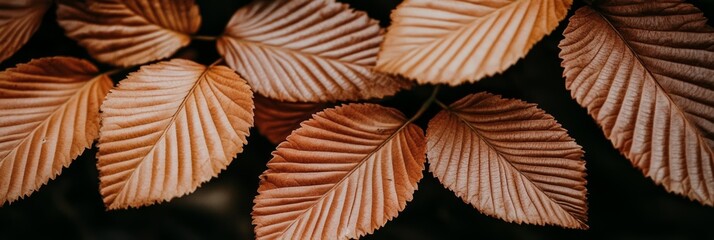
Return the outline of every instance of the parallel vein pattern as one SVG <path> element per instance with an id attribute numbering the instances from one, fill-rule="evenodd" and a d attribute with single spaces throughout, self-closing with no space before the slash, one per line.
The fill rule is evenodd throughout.
<path id="1" fill-rule="evenodd" d="M 389 73 L 400 74 L 416 80 L 420 83 L 447 83 L 451 85 L 458 85 L 465 82 L 472 82 L 503 71 L 527 54 L 533 45 L 556 28 L 558 24 L 566 15 L 573 0 L 405 0 L 392 14 L 392 23 L 387 33 L 377 64 L 377 70 Z"/>
<path id="2" fill-rule="evenodd" d="M 197 31 L 201 21 L 198 8 L 192 0 L 87 0 L 86 4 L 79 1 L 65 0 L 60 0 L 57 14 L 59 23 L 65 30 L 67 36 L 78 41 L 95 58 L 100 61 L 122 66 L 136 65 L 171 56 L 176 51 L 190 42 L 189 35 Z"/>
<path id="3" fill-rule="evenodd" d="M 98 75 L 97 70 L 91 63 L 79 59 L 63 57 L 53 57 L 35 60 L 0 73 L 0 205 L 28 195 L 56 176 L 87 148 L 89 148 L 98 135 L 99 125 L 99 107 L 113 83 L 106 75 Z"/>
<path id="4" fill-rule="evenodd" d="M 313 114 L 324 109 L 331 105 L 328 103 L 303 103 L 283 102 L 256 95 L 255 98 L 255 124 L 261 134 L 265 136 L 271 143 L 277 144 L 283 141 L 296 129 L 300 127 L 300 123 L 309 119 Z"/>
<path id="5" fill-rule="evenodd" d="M 253 217 L 258 239 L 343 239 L 356 238 L 372 232 L 397 215 L 411 199 L 424 170 L 425 152 L 425 141 L 423 131 L 417 126 L 409 123 L 399 111 L 372 104 L 348 104 L 316 114 L 312 119 L 305 122 L 282 143 L 273 154 L 274 158 L 268 164 L 269 169 L 262 174 L 258 195 L 255 200 Z"/>
<path id="6" fill-rule="evenodd" d="M 300 101 L 328 101 L 378 98 L 392 94 L 410 85 L 407 81 L 372 71 L 382 38 L 382 31 L 376 21 L 369 18 L 366 13 L 350 9 L 347 5 L 330 0 L 256 0 L 236 12 L 226 28 L 224 35 L 218 40 L 217 47 L 229 65 L 247 79 L 255 91 L 271 98 L 293 102 Z"/>
<path id="7" fill-rule="evenodd" d="M 452 104 L 448 109 L 441 112 L 430 121 L 427 131 L 429 170 L 450 190 L 485 214 L 503 219 L 509 222 L 526 223 L 542 225 L 557 225 L 569 228 L 587 228 L 587 217 L 585 163 L 582 159 L 583 151 L 557 122 L 549 115 L 535 106 L 518 100 L 506 99 L 486 93 L 478 93 L 466 97 Z"/>
<path id="8" fill-rule="evenodd" d="M 590 114 L 600 125 L 611 142 L 646 175 L 671 192 L 681 194 L 707 205 L 714 205 L 714 28 L 706 25 L 706 20 L 700 11 L 693 6 L 678 0 L 649 1 L 619 0 L 615 1 L 600 1 L 596 11 L 589 7 L 580 8 L 571 19 L 560 47 L 567 87 L 578 102 L 587 108 Z"/>
<path id="9" fill-rule="evenodd" d="M 142 206 L 184 195 L 194 191 L 197 187 L 222 171 L 243 148 L 253 122 L 253 107 L 252 94 L 246 82 L 227 67 L 219 66 L 208 67 L 186 60 L 176 59 L 143 67 L 137 72 L 131 74 L 114 90 L 109 94 L 102 108 L 102 126 L 100 131 L 98 168 L 100 172 L 101 190 L 106 206 L 110 209 Z"/>
<path id="10" fill-rule="evenodd" d="M 25 1 L 9 0 L 0 0 L 0 63 L 11 56 L 25 44 L 39 27 L 45 13 L 50 6 L 51 1 L 47 0 L 29 0 Z"/>

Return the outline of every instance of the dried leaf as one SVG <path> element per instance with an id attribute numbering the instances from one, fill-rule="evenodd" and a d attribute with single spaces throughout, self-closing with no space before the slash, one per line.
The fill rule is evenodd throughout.
<path id="1" fill-rule="evenodd" d="M 274 158 L 268 163 L 268 170 L 261 175 L 261 182 L 255 202 L 253 217 L 258 239 L 339 239 L 356 238 L 372 232 L 397 215 L 411 199 L 419 181 L 422 177 L 425 157 L 425 142 L 423 132 L 418 126 L 409 123 L 399 111 L 372 104 L 351 104 L 317 113 L 311 120 L 303 122 L 301 128 L 293 132 L 273 153 Z"/>
<path id="2" fill-rule="evenodd" d="M 22 64 L 0 73 L 0 205 L 28 195 L 56 176 L 87 148 L 89 148 L 98 135 L 99 125 L 99 107 L 113 83 L 106 75 L 100 75 L 92 64 L 83 60 L 66 57 L 53 57 L 34 60 L 26 64 Z"/>
<path id="3" fill-rule="evenodd" d="M 0 0 L 0 63 L 11 56 L 25 44 L 39 27 L 42 21 L 43 16 L 52 3 L 48 0 L 29 0 L 25 1 L 9 0 Z"/>
<path id="4" fill-rule="evenodd" d="M 598 1 L 597 10 L 588 7 L 580 8 L 571 19 L 560 47 L 567 87 L 575 99 L 586 108 L 615 146 L 648 176 L 671 192 L 681 194 L 707 205 L 714 205 L 714 67 L 714 28 L 706 25 L 706 20 L 700 11 L 693 6 L 678 0 L 658 1 L 619 1 Z"/>
<path id="5" fill-rule="evenodd" d="M 256 105 L 255 114 L 255 124 L 261 134 L 265 136 L 271 143 L 277 144 L 285 140 L 292 131 L 300 127 L 300 123 L 308 119 L 314 114 L 330 106 L 328 103 L 305 103 L 283 102 L 256 95 L 254 100 Z"/>
<path id="6" fill-rule="evenodd" d="M 294 102 L 301 101 L 329 101 L 377 98 L 393 94 L 401 89 L 409 86 L 408 81 L 371 71 L 382 39 L 382 32 L 377 22 L 371 19 L 363 12 L 350 9 L 346 4 L 338 3 L 333 0 L 257 0 L 237 11 L 230 21 L 222 37 L 218 39 L 217 48 L 230 66 L 247 79 L 255 91 L 272 98 Z"/>
<path id="7" fill-rule="evenodd" d="M 571 228 L 588 228 L 587 221 L 585 162 L 581 159 L 583 154 L 582 150 L 559 124 L 549 115 L 535 106 L 518 100 L 506 99 L 485 92 L 468 96 L 454 103 L 431 120 L 427 130 L 429 169 L 447 188 L 453 191 L 466 202 L 471 204 L 486 215 L 497 217 L 509 222 L 526 223 L 542 225 L 550 224 Z"/>
<path id="8" fill-rule="evenodd" d="M 190 42 L 190 35 L 198 30 L 201 20 L 198 7 L 193 0 L 158 1 L 146 0 L 87 0 L 86 4 L 78 1 L 68 0 L 60 0 L 57 14 L 59 23 L 65 30 L 67 36 L 78 41 L 80 45 L 86 48 L 93 57 L 100 61 L 122 66 L 128 66 L 141 64 L 168 57 Z"/>
<path id="9" fill-rule="evenodd" d="M 138 72 L 130 74 L 116 89 L 111 91 L 102 107 L 102 126 L 100 131 L 98 168 L 100 172 L 101 190 L 105 204 L 110 209 L 144 206 L 184 195 L 194 191 L 200 184 L 215 176 L 229 164 L 237 153 L 242 151 L 253 122 L 253 107 L 252 94 L 246 82 L 233 71 L 223 66 L 204 66 L 187 60 L 176 59 L 142 67 Z"/>
<path id="10" fill-rule="evenodd" d="M 406 76 L 415 79 L 420 83 L 447 83 L 451 85 L 457 85 L 467 82 L 473 82 L 487 76 L 502 72 L 526 54 L 534 44 L 555 29 L 560 21 L 564 19 L 573 0 L 405 0 L 392 14 L 392 22 L 379 55 L 377 70 Z"/>

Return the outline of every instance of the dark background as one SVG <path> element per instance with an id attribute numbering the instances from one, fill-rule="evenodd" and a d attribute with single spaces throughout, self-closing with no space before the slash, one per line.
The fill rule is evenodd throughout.
<path id="1" fill-rule="evenodd" d="M 557 46 L 567 23 L 567 19 L 549 36 L 540 41 L 527 56 L 502 74 L 456 88 L 445 88 L 439 95 L 440 101 L 451 102 L 471 93 L 487 91 L 536 103 L 559 121 L 586 151 L 590 229 L 586 231 L 507 223 L 481 214 L 442 186 L 430 173 L 426 172 L 412 201 L 398 217 L 365 239 L 450 239 L 466 237 L 476 239 L 714 239 L 714 209 L 667 192 L 648 179 L 613 147 L 593 120 L 570 96 L 564 85 Z M 157 205 L 129 210 L 105 211 L 99 194 L 95 155 L 96 148 L 87 151 L 59 176 L 28 197 L 0 208 L 0 239 L 62 238 L 69 239 L 254 239 L 250 215 L 253 199 L 257 192 L 258 178 L 275 147 L 254 130 L 245 149 L 225 171 L 190 195 Z M 17 54 L 0 65 L 4 69 L 34 58 L 63 55 L 90 59 L 85 50 L 63 35 L 62 29 L 56 24 L 54 6 L 45 17 L 43 24 L 29 42 Z M 233 12 L 248 1 L 222 0 L 198 0 L 203 19 L 200 35 L 219 35 Z M 382 104 L 398 108 L 409 117 L 430 93 L 432 86 L 422 86 L 383 100 Z M 388 25 L 390 12 L 401 1 L 391 0 L 350 0 L 345 2 L 379 20 L 384 27 Z M 195 42 L 175 55 L 209 64 L 219 57 L 212 42 Z M 710 20 L 714 14 L 714 0 L 691 1 L 702 10 Z M 417 123 L 423 127 L 439 108 L 433 107 Z M 570 14 L 584 3 L 576 0 Z M 110 66 L 98 64 L 102 70 L 110 70 Z M 121 80 L 124 75 L 114 76 L 115 81 Z"/>

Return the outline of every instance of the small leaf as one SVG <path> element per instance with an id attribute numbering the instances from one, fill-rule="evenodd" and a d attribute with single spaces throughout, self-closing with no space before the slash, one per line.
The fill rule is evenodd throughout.
<path id="1" fill-rule="evenodd" d="M 137 65 L 168 57 L 190 42 L 190 35 L 198 30 L 201 20 L 198 7 L 193 0 L 158 1 L 146 0 L 87 0 L 87 4 L 74 0 L 60 0 L 57 14 L 59 23 L 65 30 L 67 36 L 78 41 L 80 45 L 86 48 L 93 57 L 100 61 L 116 65 L 125 66 Z"/>
<path id="2" fill-rule="evenodd" d="M 309 119 L 313 114 L 326 108 L 331 104 L 325 103 L 305 103 L 283 102 L 256 95 L 254 100 L 256 105 L 255 114 L 255 124 L 261 134 L 265 136 L 271 143 L 277 144 L 285 140 L 292 131 L 300 127 L 300 123 Z"/>
<path id="3" fill-rule="evenodd" d="M 100 131 L 98 168 L 100 172 L 101 190 L 106 206 L 111 209 L 143 206 L 191 193 L 202 183 L 215 176 L 229 164 L 237 153 L 242 151 L 253 122 L 253 106 L 252 94 L 246 82 L 233 71 L 223 66 L 204 66 L 187 60 L 175 59 L 143 67 L 137 72 L 131 74 L 109 93 L 102 109 L 102 126 Z"/>
<path id="4" fill-rule="evenodd" d="M 371 19 L 363 12 L 350 9 L 346 4 L 338 3 L 333 0 L 257 0 L 237 11 L 230 21 L 223 35 L 217 42 L 218 50 L 230 66 L 247 79 L 255 91 L 274 99 L 296 102 L 351 100 L 377 98 L 393 94 L 411 84 L 407 81 L 372 71 L 382 38 L 382 31 L 376 21 Z"/>
<path id="5" fill-rule="evenodd" d="M 392 22 L 379 55 L 377 70 L 405 76 L 416 80 L 420 83 L 445 83 L 453 85 L 477 81 L 484 77 L 502 72 L 521 58 L 531 49 L 533 45 L 556 28 L 559 22 L 564 19 L 573 0 L 487 0 L 483 1 L 465 0 L 405 0 L 392 14 Z"/>
<path id="6" fill-rule="evenodd" d="M 33 60 L 26 64 L 20 64 L 15 68 L 9 69 L 0 73 L 0 205 L 30 194 L 56 176 L 87 148 L 89 148 L 98 135 L 99 125 L 99 107 L 112 85 L 112 81 L 106 75 L 98 74 L 96 67 L 87 61 L 66 57 L 52 57 Z"/>
<path id="7" fill-rule="evenodd" d="M 429 169 L 447 188 L 453 191 L 466 202 L 471 204 L 486 215 L 497 217 L 509 222 L 526 223 L 541 225 L 551 224 L 571 228 L 587 229 L 585 163 L 582 159 L 583 151 L 559 124 L 549 115 L 535 106 L 518 100 L 506 99 L 485 92 L 468 96 L 454 103 L 431 120 L 427 130 Z"/>
<path id="8" fill-rule="evenodd" d="M 253 212 L 253 217 L 258 239 L 341 239 L 356 238 L 371 233 L 397 215 L 411 199 L 424 170 L 425 152 L 425 141 L 423 132 L 418 126 L 409 123 L 399 111 L 373 104 L 350 104 L 318 113 L 310 120 L 303 122 L 301 128 L 293 132 L 275 151 L 266 171 L 261 176 L 261 181 Z"/>
<path id="9" fill-rule="evenodd" d="M 52 2 L 48 0 L 29 0 L 25 1 L 7 0 L 0 0 L 0 63 L 11 56 L 25 44 L 39 27 L 42 22 L 42 18 Z"/>
<path id="10" fill-rule="evenodd" d="M 683 1 L 675 0 L 660 1 L 605 0 L 597 2 L 596 9 L 585 7 L 578 10 L 572 18 L 564 34 L 566 38 L 560 43 L 562 64 L 565 69 L 566 85 L 577 102 L 586 107 L 591 116 L 596 120 L 612 143 L 646 175 L 669 191 L 686 196 L 707 205 L 714 205 L 714 29 L 706 24 L 707 20 L 697 8 Z"/>

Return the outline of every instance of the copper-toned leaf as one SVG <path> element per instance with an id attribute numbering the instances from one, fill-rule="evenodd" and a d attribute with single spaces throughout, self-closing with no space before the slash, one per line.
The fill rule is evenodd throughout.
<path id="1" fill-rule="evenodd" d="M 600 125 L 611 142 L 646 175 L 671 192 L 681 194 L 707 205 L 714 205 L 714 28 L 706 25 L 707 21 L 699 10 L 683 1 L 675 0 L 660 1 L 604 0 L 598 2 L 597 11 L 589 7 L 580 8 L 571 19 L 565 33 L 565 38 L 560 44 L 566 84 L 572 95 Z"/>
<path id="2" fill-rule="evenodd" d="M 506 99 L 485 92 L 468 96 L 454 103 L 441 112 L 430 121 L 427 131 L 429 170 L 449 189 L 453 191 L 466 202 L 471 204 L 486 215 L 497 217 L 512 222 L 545 225 L 557 225 L 569 228 L 587 228 L 587 219 L 585 163 L 582 159 L 583 151 L 557 122 L 549 115 L 535 106 L 518 100 Z"/>
<path id="3" fill-rule="evenodd" d="M 277 144 L 285 140 L 288 135 L 294 130 L 300 127 L 301 122 L 308 119 L 315 113 L 328 107 L 331 104 L 325 103 L 309 103 L 283 102 L 256 95 L 255 100 L 256 109 L 255 110 L 255 124 L 261 134 L 265 136 L 271 143 Z"/>
<path id="4" fill-rule="evenodd" d="M 392 14 L 392 22 L 379 55 L 377 70 L 402 75 L 415 79 L 420 83 L 445 83 L 456 85 L 466 82 L 472 82 L 505 70 L 520 58 L 524 57 L 534 44 L 551 32 L 566 15 L 573 0 L 405 0 Z"/>
<path id="5" fill-rule="evenodd" d="M 10 0 L 0 0 L 0 63 L 11 56 L 24 45 L 39 27 L 42 21 L 43 16 L 51 4 L 51 0 L 28 0 L 24 1 Z"/>
<path id="6" fill-rule="evenodd" d="M 35 60 L 0 73 L 0 205 L 30 194 L 56 176 L 87 148 L 91 147 L 98 134 L 99 126 L 99 106 L 112 85 L 112 81 L 105 75 L 100 75 L 92 64 L 83 60 L 65 57 L 53 57 Z"/>
<path id="7" fill-rule="evenodd" d="M 253 122 L 253 105 L 252 94 L 246 82 L 230 69 L 223 66 L 205 66 L 186 60 L 175 59 L 143 67 L 137 72 L 131 74 L 110 92 L 102 108 L 102 125 L 100 133 L 98 166 L 101 180 L 101 193 L 108 208 L 112 209 L 142 206 L 184 195 L 194 191 L 197 187 L 222 171 L 243 148 Z"/>
<path id="8" fill-rule="evenodd" d="M 238 10 L 230 21 L 223 35 L 217 42 L 218 49 L 229 65 L 247 79 L 255 91 L 272 98 L 294 102 L 299 101 L 320 101 L 351 100 L 382 97 L 386 95 L 391 95 L 408 85 L 407 81 L 371 71 L 382 39 L 382 31 L 376 21 L 371 19 L 363 12 L 351 10 L 346 4 L 338 3 L 333 0 L 258 0 Z"/>
<path id="9" fill-rule="evenodd" d="M 303 122 L 301 128 L 293 132 L 273 153 L 274 158 L 268 163 L 268 170 L 261 175 L 261 182 L 255 202 L 253 217 L 258 239 L 341 239 L 356 238 L 371 233 L 397 215 L 411 199 L 423 172 L 425 157 L 425 141 L 423 131 L 417 126 L 408 122 L 399 111 L 372 104 L 350 104 L 318 113 L 310 120 Z"/>
<path id="10" fill-rule="evenodd" d="M 57 14 L 59 23 L 65 30 L 67 36 L 76 40 L 95 58 L 100 61 L 122 66 L 136 65 L 168 57 L 190 42 L 189 35 L 197 31 L 201 21 L 197 4 L 192 0 L 156 1 L 152 0 L 87 0 L 86 4 L 76 0 L 60 0 Z"/>

